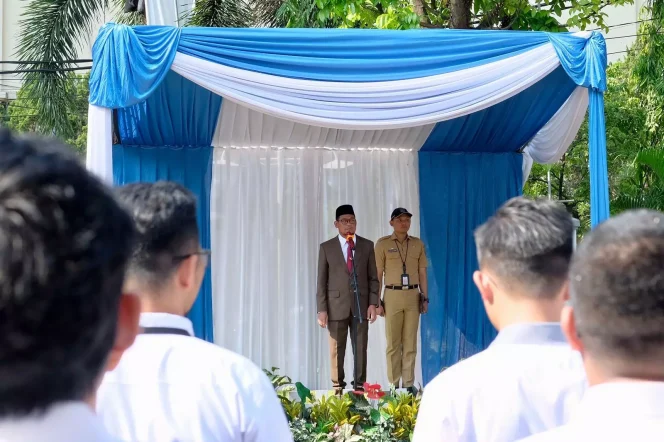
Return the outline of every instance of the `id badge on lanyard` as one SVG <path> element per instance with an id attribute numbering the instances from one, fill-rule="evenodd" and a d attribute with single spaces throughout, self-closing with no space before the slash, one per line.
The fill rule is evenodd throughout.
<path id="1" fill-rule="evenodd" d="M 399 246 L 396 240 L 395 239 L 395 243 L 397 246 L 397 251 L 399 252 L 399 256 L 402 262 L 402 270 L 403 272 L 401 276 L 401 285 L 404 286 L 408 286 L 410 285 L 410 281 L 409 276 L 407 272 L 406 263 L 408 251 L 409 239 L 408 240 L 407 238 L 406 243 L 405 257 L 401 257 L 401 252 L 399 248 Z"/>

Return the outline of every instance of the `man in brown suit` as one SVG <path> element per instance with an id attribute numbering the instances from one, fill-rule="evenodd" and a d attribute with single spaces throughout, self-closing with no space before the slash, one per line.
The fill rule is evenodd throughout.
<path id="1" fill-rule="evenodd" d="M 357 350 L 353 342 L 353 354 L 356 355 L 358 384 L 354 386 L 355 390 L 361 390 L 366 380 L 368 325 L 376 320 L 376 310 L 379 303 L 379 287 L 373 242 L 355 235 L 357 222 L 351 205 L 343 205 L 336 209 L 336 219 L 334 224 L 340 234 L 321 244 L 319 254 L 317 296 L 318 323 L 323 328 L 327 327 L 330 335 L 329 341 L 330 345 L 332 381 L 336 392 L 341 393 L 345 386 L 344 361 L 349 328 L 357 327 Z M 358 313 L 351 281 L 353 259 L 354 261 L 360 295 L 360 309 Z M 359 324 L 359 314 L 365 319 Z"/>

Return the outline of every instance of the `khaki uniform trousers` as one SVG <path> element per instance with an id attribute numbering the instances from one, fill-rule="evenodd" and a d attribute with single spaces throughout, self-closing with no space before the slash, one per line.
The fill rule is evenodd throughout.
<path id="1" fill-rule="evenodd" d="M 388 381 L 395 386 L 399 388 L 399 381 L 403 380 L 403 389 L 414 385 L 414 375 L 417 350 L 417 335 L 420 315 L 419 292 L 416 288 L 408 291 L 385 289 L 384 300 L 386 327 Z"/>

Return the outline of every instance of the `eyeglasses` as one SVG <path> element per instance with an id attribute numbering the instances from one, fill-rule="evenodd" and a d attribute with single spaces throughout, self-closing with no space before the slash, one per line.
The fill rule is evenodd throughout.
<path id="1" fill-rule="evenodd" d="M 211 255 L 211 251 L 206 249 L 202 249 L 202 250 L 183 255 L 174 256 L 173 259 L 174 262 L 180 262 L 185 260 L 193 256 L 201 256 L 203 260 L 204 258 L 205 264 L 205 266 L 207 266 L 209 262 L 209 256 Z"/>
<path id="2" fill-rule="evenodd" d="M 353 225 L 357 224 L 357 220 L 355 219 L 341 219 L 337 221 L 343 225 Z"/>

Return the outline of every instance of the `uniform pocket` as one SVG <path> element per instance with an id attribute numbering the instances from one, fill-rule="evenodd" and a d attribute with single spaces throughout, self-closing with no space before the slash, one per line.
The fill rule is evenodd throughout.
<path id="1" fill-rule="evenodd" d="M 328 296 L 331 298 L 339 298 L 340 296 L 340 292 L 335 290 L 333 291 L 328 291 Z"/>

